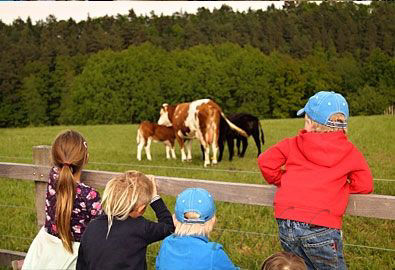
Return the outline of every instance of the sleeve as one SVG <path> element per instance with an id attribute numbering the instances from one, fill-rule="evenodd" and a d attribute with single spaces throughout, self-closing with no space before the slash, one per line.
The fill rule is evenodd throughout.
<path id="1" fill-rule="evenodd" d="M 213 257 L 213 270 L 239 270 L 240 268 L 235 266 L 227 255 L 223 249 L 222 245 L 217 244 L 220 246 L 218 247 L 217 247 L 216 251 Z"/>
<path id="2" fill-rule="evenodd" d="M 173 233 L 175 229 L 174 226 L 172 217 L 170 212 L 167 208 L 163 200 L 161 198 L 150 204 L 156 215 L 158 219 L 158 222 L 147 221 L 145 227 L 145 233 L 148 244 L 158 241 L 162 240 L 166 237 Z"/>
<path id="3" fill-rule="evenodd" d="M 359 162 L 354 163 L 358 165 L 348 174 L 348 178 L 350 183 L 350 193 L 355 194 L 368 194 L 372 192 L 373 192 L 373 178 L 369 167 L 363 155 L 356 149 L 355 149 L 357 157 L 355 157 L 355 160 L 359 160 Z"/>
<path id="4" fill-rule="evenodd" d="M 277 186 L 281 186 L 281 178 L 285 171 L 281 168 L 286 162 L 288 157 L 289 147 L 289 139 L 286 139 L 273 146 L 267 150 L 258 157 L 258 165 L 263 177 L 269 184 L 273 184 Z"/>
<path id="5" fill-rule="evenodd" d="M 100 194 L 94 189 L 92 188 L 89 192 L 86 198 L 86 207 L 87 211 L 86 216 L 86 222 L 89 223 L 89 221 L 94 219 L 101 214 L 102 211 Z"/>

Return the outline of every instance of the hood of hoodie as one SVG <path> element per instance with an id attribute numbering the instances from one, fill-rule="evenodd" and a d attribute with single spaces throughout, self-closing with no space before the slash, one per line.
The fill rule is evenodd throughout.
<path id="1" fill-rule="evenodd" d="M 318 132 L 307 132 L 306 130 L 302 130 L 297 137 L 296 142 L 299 149 L 306 159 L 318 165 L 328 167 L 332 167 L 338 163 L 345 158 L 350 151 L 352 151 L 353 147 L 352 143 L 348 140 L 345 134 L 341 131 L 320 133 Z"/>

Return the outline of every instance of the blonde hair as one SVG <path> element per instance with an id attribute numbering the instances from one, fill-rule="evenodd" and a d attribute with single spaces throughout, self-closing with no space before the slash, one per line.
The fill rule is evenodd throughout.
<path id="1" fill-rule="evenodd" d="M 86 141 L 80 133 L 72 130 L 68 130 L 59 134 L 56 138 L 52 146 L 52 161 L 55 166 L 60 168 L 59 178 L 56 184 L 56 202 L 55 221 L 58 233 L 64 247 L 68 252 L 73 253 L 71 227 L 71 216 L 74 203 L 76 183 L 79 179 L 75 176 L 81 171 L 83 166 L 87 163 L 88 154 Z"/>
<path id="2" fill-rule="evenodd" d="M 216 217 L 215 214 L 212 218 L 204 223 L 183 223 L 179 221 L 173 216 L 174 226 L 175 224 L 175 230 L 174 234 L 177 236 L 186 236 L 191 235 L 204 236 L 209 237 L 209 235 L 212 231 L 216 222 Z M 183 216 L 187 219 L 196 219 L 200 218 L 200 214 L 199 214 L 195 212 L 186 212 Z"/>
<path id="3" fill-rule="evenodd" d="M 261 270 L 307 270 L 307 267 L 303 259 L 292 253 L 288 252 L 279 252 L 267 258 L 264 262 L 262 266 Z"/>
<path id="4" fill-rule="evenodd" d="M 107 184 L 103 194 L 102 203 L 103 211 L 108 215 L 108 229 L 106 238 L 108 237 L 114 218 L 120 220 L 125 220 L 135 208 L 144 205 L 148 205 L 152 197 L 154 188 L 151 180 L 147 176 L 140 172 L 136 171 L 128 171 L 110 180 Z"/>
<path id="5" fill-rule="evenodd" d="M 331 127 L 323 125 L 315 121 L 308 116 L 306 112 L 305 117 L 305 121 L 310 120 L 312 123 L 312 128 L 313 132 L 327 132 L 342 131 L 347 134 L 347 128 L 343 128 Z M 333 122 L 346 123 L 347 121 L 346 117 L 341 113 L 338 113 L 334 114 L 328 119 Z"/>

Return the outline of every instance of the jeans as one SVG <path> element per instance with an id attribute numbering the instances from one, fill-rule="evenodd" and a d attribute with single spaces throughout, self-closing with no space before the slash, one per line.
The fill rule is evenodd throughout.
<path id="1" fill-rule="evenodd" d="M 342 231 L 337 229 L 333 229 L 290 220 L 277 219 L 279 231 L 279 236 L 282 246 L 285 251 L 293 253 L 304 259 L 307 266 L 308 270 L 347 270 L 343 254 Z"/>

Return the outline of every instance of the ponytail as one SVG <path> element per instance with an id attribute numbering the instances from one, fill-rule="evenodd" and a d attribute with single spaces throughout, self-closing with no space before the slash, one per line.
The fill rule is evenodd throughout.
<path id="1" fill-rule="evenodd" d="M 72 242 L 73 240 L 71 232 L 71 216 L 74 203 L 75 193 L 75 182 L 73 178 L 72 169 L 69 164 L 65 164 L 61 169 L 57 183 L 56 188 L 57 199 L 56 200 L 56 212 L 55 218 L 57 230 L 60 238 L 64 247 L 68 252 L 73 253 L 73 249 Z"/>
<path id="2" fill-rule="evenodd" d="M 58 135 L 52 146 L 52 160 L 54 165 L 60 169 L 59 177 L 56 183 L 56 201 L 55 222 L 59 237 L 61 240 L 64 247 L 68 252 L 73 253 L 73 240 L 71 224 L 71 217 L 74 204 L 74 200 L 76 193 L 76 182 L 80 179 L 76 179 L 86 162 L 88 157 L 87 144 L 82 135 L 76 131 L 68 130 Z"/>

